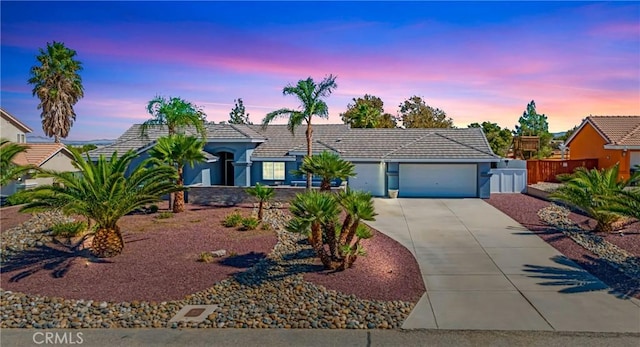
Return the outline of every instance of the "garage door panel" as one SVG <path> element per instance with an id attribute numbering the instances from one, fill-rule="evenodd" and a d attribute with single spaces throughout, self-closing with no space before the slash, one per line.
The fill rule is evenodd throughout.
<path id="1" fill-rule="evenodd" d="M 369 191 L 374 196 L 385 196 L 385 166 L 378 163 L 361 163 L 359 164 L 355 164 L 355 169 L 356 177 L 350 177 L 348 181 L 348 186 L 353 190 Z"/>
<path id="2" fill-rule="evenodd" d="M 476 164 L 401 164 L 399 168 L 399 197 L 477 197 L 477 168 Z"/>

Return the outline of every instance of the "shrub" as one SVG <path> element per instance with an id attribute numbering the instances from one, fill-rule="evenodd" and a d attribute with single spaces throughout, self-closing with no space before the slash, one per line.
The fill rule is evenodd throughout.
<path id="1" fill-rule="evenodd" d="M 232 213 L 227 215 L 223 221 L 222 224 L 226 227 L 237 227 L 242 224 L 243 220 L 243 218 L 239 211 L 235 211 Z"/>
<path id="2" fill-rule="evenodd" d="M 253 217 L 242 218 L 242 229 L 245 230 L 255 230 L 258 226 L 260 223 L 260 222 L 257 218 Z"/>
<path id="3" fill-rule="evenodd" d="M 169 211 L 163 211 L 158 214 L 156 218 L 159 219 L 164 219 L 173 218 L 173 213 Z"/>
<path id="4" fill-rule="evenodd" d="M 201 252 L 198 257 L 198 260 L 199 262 L 210 263 L 214 261 L 214 255 L 209 252 Z"/>
<path id="5" fill-rule="evenodd" d="M 73 222 L 58 223 L 52 226 L 51 230 L 53 236 L 60 237 L 69 237 L 67 238 L 78 236 L 83 234 L 88 228 L 87 223 L 83 221 L 75 221 Z"/>
<path id="6" fill-rule="evenodd" d="M 154 205 L 150 205 L 150 207 L 148 209 L 149 213 L 157 213 L 159 209 L 158 205 L 152 204 Z"/>

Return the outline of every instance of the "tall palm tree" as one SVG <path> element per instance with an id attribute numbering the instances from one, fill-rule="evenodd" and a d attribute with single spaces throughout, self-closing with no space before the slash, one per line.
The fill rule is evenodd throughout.
<path id="1" fill-rule="evenodd" d="M 121 253 L 124 247 L 121 230 L 117 224 L 120 218 L 130 212 L 147 204 L 159 201 L 162 195 L 178 190 L 173 181 L 176 176 L 176 171 L 168 166 L 148 165 L 156 160 L 149 159 L 141 164 L 131 168 L 131 161 L 139 156 L 133 151 L 129 151 L 119 158 L 116 152 L 108 159 L 101 155 L 96 162 L 83 158 L 81 154 L 72 149 L 75 167 L 79 169 L 79 175 L 69 172 L 43 171 L 39 176 L 52 178 L 59 184 L 51 185 L 42 185 L 25 192 L 30 202 L 20 210 L 29 212 L 60 208 L 67 214 L 83 215 L 97 224 L 91 248 L 96 257 L 112 257 Z M 131 173 L 126 177 L 125 174 L 130 167 Z"/>
<path id="2" fill-rule="evenodd" d="M 275 188 L 266 186 L 259 183 L 256 183 L 255 187 L 250 187 L 245 190 L 248 194 L 257 198 L 259 202 L 258 215 L 258 220 L 262 222 L 263 216 L 264 203 L 270 201 L 275 195 Z"/>
<path id="3" fill-rule="evenodd" d="M 167 126 L 168 130 L 168 135 L 172 135 L 181 131 L 183 127 L 193 126 L 203 139 L 207 138 L 205 125 L 206 115 L 199 106 L 193 104 L 183 99 L 176 97 L 165 98 L 161 96 L 157 96 L 148 103 L 147 108 L 148 113 L 152 115 L 152 118 L 144 122 L 141 127 L 141 135 L 146 137 L 148 129 L 153 126 Z"/>
<path id="4" fill-rule="evenodd" d="M 301 125 L 304 121 L 307 126 L 305 133 L 307 144 L 307 156 L 312 156 L 312 135 L 313 131 L 312 124 L 312 119 L 314 115 L 322 118 L 328 118 L 328 107 L 323 98 L 328 97 L 337 86 L 336 81 L 336 76 L 330 75 L 317 84 L 310 77 L 305 80 L 299 80 L 295 86 L 291 85 L 287 85 L 283 90 L 283 95 L 293 95 L 297 97 L 300 102 L 300 106 L 298 110 L 284 108 L 268 113 L 262 121 L 262 126 L 265 127 L 274 120 L 281 117 L 288 117 L 288 129 L 294 134 L 295 128 Z M 312 175 L 308 172 L 306 185 L 307 189 L 311 189 L 312 179 Z"/>
<path id="5" fill-rule="evenodd" d="M 588 170 L 585 168 L 578 168 L 573 174 L 565 176 L 557 176 L 565 184 L 549 196 L 551 199 L 563 202 L 571 206 L 580 209 L 597 221 L 596 231 L 608 232 L 612 231 L 613 223 L 620 218 L 617 214 L 607 210 L 606 206 L 611 198 L 619 194 L 628 184 L 630 180 L 618 180 L 619 165 L 617 163 L 615 166 L 601 170 L 596 169 Z"/>
<path id="6" fill-rule="evenodd" d="M 84 90 L 81 77 L 78 72 L 82 70 L 82 63 L 75 59 L 77 51 L 65 47 L 64 43 L 54 41 L 52 44 L 48 43 L 46 49 L 39 49 L 39 54 L 36 58 L 40 64 L 31 68 L 28 83 L 33 85 L 32 93 L 41 100 L 37 108 L 41 110 L 42 126 L 45 134 L 50 137 L 54 136 L 56 144 L 60 142 L 60 138 L 66 138 L 76 117 L 73 107 L 84 95 Z"/>
<path id="7" fill-rule="evenodd" d="M 199 162 L 203 162 L 206 158 L 202 151 L 204 146 L 204 142 L 196 137 L 192 136 L 187 136 L 183 134 L 174 134 L 169 136 L 159 138 L 155 146 L 149 152 L 150 156 L 176 169 L 178 174 L 176 183 L 178 187 L 183 187 L 184 181 L 184 166 L 188 164 L 192 167 Z M 173 212 L 176 213 L 184 212 L 185 208 L 184 194 L 184 190 L 180 190 L 175 193 L 175 197 L 173 205 Z"/>
<path id="8" fill-rule="evenodd" d="M 331 188 L 331 181 L 337 178 L 345 180 L 349 177 L 355 176 L 355 165 L 352 163 L 341 159 L 338 154 L 333 153 L 326 151 L 324 151 L 317 155 L 309 156 L 304 158 L 299 170 L 294 170 L 293 173 L 297 175 L 308 174 L 318 176 L 322 178 L 320 189 L 324 191 L 329 191 Z"/>
<path id="9" fill-rule="evenodd" d="M 27 173 L 30 170 L 35 168 L 32 166 L 24 166 L 16 165 L 13 161 L 18 154 L 27 150 L 28 146 L 17 144 L 5 139 L 0 139 L 0 186 L 3 186 L 11 181 L 15 180 Z"/>

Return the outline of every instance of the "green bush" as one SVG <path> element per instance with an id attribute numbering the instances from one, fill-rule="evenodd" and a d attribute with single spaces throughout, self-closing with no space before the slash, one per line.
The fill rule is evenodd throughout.
<path id="1" fill-rule="evenodd" d="M 222 223 L 224 227 L 237 227 L 242 224 L 243 220 L 243 218 L 239 211 L 234 211 L 234 212 L 226 216 Z"/>
<path id="2" fill-rule="evenodd" d="M 173 218 L 174 214 L 172 212 L 168 211 L 162 211 L 164 212 L 160 212 L 156 217 L 158 219 L 164 219 Z"/>
<path id="3" fill-rule="evenodd" d="M 30 200 L 26 195 L 24 190 L 21 190 L 12 195 L 8 197 L 7 197 L 6 201 L 7 205 L 13 206 L 17 205 L 21 205 L 29 202 Z"/>
<path id="4" fill-rule="evenodd" d="M 260 223 L 260 222 L 257 218 L 253 217 L 242 218 L 242 229 L 245 230 L 255 230 L 258 226 Z"/>
<path id="5" fill-rule="evenodd" d="M 83 221 L 76 221 L 74 222 L 59 223 L 52 226 L 51 230 L 53 236 L 60 237 L 73 237 L 82 235 L 88 228 L 87 223 Z"/>

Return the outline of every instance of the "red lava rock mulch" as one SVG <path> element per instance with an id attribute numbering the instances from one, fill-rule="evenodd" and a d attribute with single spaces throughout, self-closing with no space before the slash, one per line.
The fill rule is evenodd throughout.
<path id="1" fill-rule="evenodd" d="M 20 213 L 19 210 L 22 206 L 11 206 L 7 207 L 0 208 L 0 230 L 4 231 L 17 226 L 21 224 L 30 219 L 32 215 L 28 213 Z"/>
<path id="2" fill-rule="evenodd" d="M 550 204 L 550 202 L 523 194 L 492 194 L 490 198 L 485 201 L 505 213 L 528 229 L 532 231 L 567 257 L 598 278 L 609 286 L 615 291 L 640 298 L 640 279 L 630 278 L 600 259 L 596 255 L 579 245 L 556 229 L 547 225 L 538 217 L 537 212 Z M 622 230 L 624 237 L 617 233 L 605 234 L 601 233 L 597 234 L 612 243 L 636 256 L 640 257 L 640 221 L 626 226 Z M 572 212 L 569 217 L 576 222 L 586 228 L 588 224 L 591 230 L 596 223 L 591 218 Z"/>
<path id="3" fill-rule="evenodd" d="M 352 268 L 342 272 L 333 272 L 325 271 L 304 273 L 305 280 L 348 294 L 354 294 L 359 297 L 377 300 L 400 300 L 412 302 L 417 302 L 426 290 L 418 264 L 410 251 L 394 240 L 374 229 L 374 238 L 360 241 L 368 255 L 358 257 Z"/>

